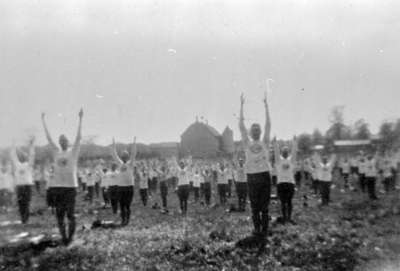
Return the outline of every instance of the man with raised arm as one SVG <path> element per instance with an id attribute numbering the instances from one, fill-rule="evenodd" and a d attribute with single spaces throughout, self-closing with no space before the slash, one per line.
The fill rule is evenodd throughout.
<path id="1" fill-rule="evenodd" d="M 129 153 L 125 150 L 119 157 L 118 155 L 114 138 L 113 141 L 112 156 L 119 166 L 119 171 L 117 179 L 118 195 L 118 200 L 120 208 L 121 224 L 123 226 L 129 225 L 130 217 L 131 213 L 130 206 L 132 202 L 134 193 L 134 170 L 136 158 L 137 151 L 136 142 L 136 136 L 131 147 L 131 157 L 129 157 Z"/>
<path id="2" fill-rule="evenodd" d="M 49 184 L 48 192 L 52 198 L 56 211 L 56 216 L 60 233 L 64 244 L 67 245 L 72 242 L 74 233 L 75 233 L 76 223 L 74 214 L 76 197 L 78 185 L 77 176 L 77 167 L 80 149 L 83 112 L 83 108 L 79 112 L 79 123 L 76 138 L 74 144 L 70 150 L 69 147 L 69 141 L 65 135 L 61 135 L 59 138 L 59 144 L 61 148 L 60 150 L 52 139 L 48 130 L 45 119 L 45 114 L 42 112 L 42 121 L 48 142 L 51 147 L 54 160 L 54 178 Z M 65 215 L 68 220 L 68 235 L 65 222 Z"/>
<path id="3" fill-rule="evenodd" d="M 269 218 L 268 215 L 268 211 L 270 199 L 271 182 L 270 175 L 269 152 L 270 132 L 271 126 L 266 93 L 264 100 L 266 119 L 264 135 L 263 139 L 261 141 L 261 129 L 260 125 L 256 123 L 251 125 L 250 132 L 251 141 L 249 138 L 248 132 L 244 123 L 244 119 L 243 106 L 245 101 L 243 93 L 241 97 L 240 117 L 239 126 L 241 133 L 243 146 L 245 150 L 246 160 L 246 166 L 245 164 L 249 193 L 249 197 L 251 205 L 254 228 L 254 234 L 263 238 L 267 236 Z"/>
<path id="4" fill-rule="evenodd" d="M 284 147 L 281 153 L 279 146 L 275 138 L 274 141 L 274 150 L 275 162 L 277 174 L 277 193 L 279 197 L 281 203 L 282 219 L 283 217 L 282 223 L 287 223 L 288 222 L 294 224 L 294 223 L 291 217 L 293 207 L 292 206 L 292 200 L 294 195 L 295 189 L 295 184 L 294 175 L 295 167 L 297 159 L 297 141 L 295 136 L 294 138 L 291 153 L 289 156 L 289 147 Z"/>
<path id="5" fill-rule="evenodd" d="M 10 155 L 13 164 L 14 176 L 15 187 L 20 217 L 23 224 L 27 223 L 29 219 L 31 196 L 32 198 L 33 175 L 33 171 L 35 155 L 34 150 L 34 137 L 32 137 L 29 142 L 29 153 L 27 154 L 21 151 L 19 153 L 19 158 L 18 156 L 16 147 L 14 144 L 11 150 Z"/>
<path id="6" fill-rule="evenodd" d="M 317 153 L 313 154 L 313 158 L 316 163 L 316 169 L 318 170 L 319 174 L 319 189 L 321 196 L 322 206 L 328 205 L 331 200 L 330 197 L 330 192 L 333 176 L 332 172 L 335 164 L 336 158 L 335 154 L 332 154 L 330 159 L 328 160 L 327 156 L 325 155 L 321 160 L 321 156 Z"/>

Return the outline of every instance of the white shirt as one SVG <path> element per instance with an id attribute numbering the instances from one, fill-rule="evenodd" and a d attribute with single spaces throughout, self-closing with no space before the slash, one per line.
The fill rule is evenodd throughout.
<path id="1" fill-rule="evenodd" d="M 235 171 L 235 181 L 237 182 L 246 183 L 247 181 L 247 176 L 245 172 L 245 169 L 240 167 Z"/>
<path id="2" fill-rule="evenodd" d="M 87 174 L 87 181 L 86 179 L 87 186 L 94 186 L 95 184 L 96 178 L 96 174 L 94 170 L 89 170 L 89 172 Z"/>
<path id="3" fill-rule="evenodd" d="M 280 158 L 277 162 L 276 160 L 277 170 L 277 183 L 290 183 L 295 184 L 294 175 L 295 168 L 295 164 L 293 162 L 291 157 L 287 157 L 287 158 L 280 157 Z"/>
<path id="4" fill-rule="evenodd" d="M 195 187 L 199 188 L 200 187 L 200 183 L 203 181 L 201 181 L 202 177 L 200 174 L 196 173 L 193 176 L 193 187 Z"/>
<path id="5" fill-rule="evenodd" d="M 218 173 L 217 182 L 219 184 L 227 184 L 229 183 L 228 179 L 229 181 L 229 173 L 227 169 L 225 168 L 224 170 L 218 169 Z"/>
<path id="6" fill-rule="evenodd" d="M 248 174 L 252 174 L 266 172 L 270 171 L 269 156 L 269 152 L 267 148 L 263 142 L 259 141 L 251 141 L 253 142 L 246 143 L 245 149 L 246 157 L 246 164 L 245 166 L 247 175 Z"/>
<path id="7" fill-rule="evenodd" d="M 361 174 L 366 174 L 367 168 L 367 163 L 364 159 L 364 161 L 359 161 L 358 166 L 360 175 Z"/>
<path id="8" fill-rule="evenodd" d="M 64 151 L 58 151 L 55 153 L 54 172 L 54 179 L 51 183 L 51 187 L 78 187 L 77 174 L 77 167 L 79 151 L 79 148 L 73 148 L 75 149 Z"/>
<path id="9" fill-rule="evenodd" d="M 122 187 L 133 186 L 134 186 L 134 181 L 133 166 L 130 164 L 122 164 L 120 167 L 118 177 L 117 185 Z"/>
<path id="10" fill-rule="evenodd" d="M 33 174 L 31 165 L 27 162 L 22 163 L 18 162 L 15 164 L 14 179 L 15 185 L 32 185 L 33 183 Z"/>
<path id="11" fill-rule="evenodd" d="M 328 164 L 319 163 L 318 167 L 319 175 L 319 181 L 327 182 L 331 182 L 332 180 L 332 173 L 333 163 L 326 163 Z"/>
<path id="12" fill-rule="evenodd" d="M 119 172 L 117 171 L 110 171 L 108 172 L 107 173 L 108 177 L 107 175 L 108 180 L 107 181 L 109 186 L 116 186 L 118 183 L 118 178 Z"/>
<path id="13" fill-rule="evenodd" d="M 189 175 L 185 167 L 184 169 L 178 168 L 177 170 L 178 186 L 183 185 L 189 185 Z"/>
<path id="14" fill-rule="evenodd" d="M 13 178 L 12 174 L 10 170 L 8 170 L 5 172 L 4 172 L 0 170 L 0 190 L 4 189 L 7 190 L 12 191 L 13 189 Z"/>
<path id="15" fill-rule="evenodd" d="M 376 177 L 377 175 L 376 160 L 374 159 L 368 160 L 368 158 L 365 164 L 366 164 L 365 176 L 368 177 Z"/>
<path id="16" fill-rule="evenodd" d="M 341 168 L 343 173 L 345 174 L 349 174 L 350 172 L 350 163 L 348 162 L 343 161 L 341 164 Z"/>
<path id="17" fill-rule="evenodd" d="M 147 174 L 139 173 L 140 179 L 139 186 L 140 184 L 140 189 L 148 189 L 148 179 L 146 175 Z"/>

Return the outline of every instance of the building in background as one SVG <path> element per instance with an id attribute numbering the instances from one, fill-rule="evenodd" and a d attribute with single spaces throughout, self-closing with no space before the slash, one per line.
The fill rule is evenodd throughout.
<path id="1" fill-rule="evenodd" d="M 181 138 L 181 142 L 180 146 L 181 150 L 181 155 L 186 156 L 190 155 L 195 158 L 215 158 L 223 156 L 231 155 L 235 152 L 233 137 L 233 132 L 228 126 L 222 135 L 213 127 L 204 122 L 197 120 L 192 124 L 182 133 Z"/>

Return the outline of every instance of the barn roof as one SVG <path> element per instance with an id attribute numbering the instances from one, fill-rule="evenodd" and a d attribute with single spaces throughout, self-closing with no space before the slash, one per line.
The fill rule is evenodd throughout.
<path id="1" fill-rule="evenodd" d="M 214 128 L 211 126 L 207 124 L 202 122 L 197 122 L 197 121 L 192 124 L 185 130 L 183 134 L 184 134 L 190 129 L 195 126 L 200 126 L 208 131 L 215 137 L 221 137 L 220 133 Z"/>

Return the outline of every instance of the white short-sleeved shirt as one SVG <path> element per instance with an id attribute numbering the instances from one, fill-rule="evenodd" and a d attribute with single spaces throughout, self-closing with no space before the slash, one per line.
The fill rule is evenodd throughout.
<path id="1" fill-rule="evenodd" d="M 10 191 L 14 190 L 13 189 L 13 178 L 12 174 L 10 170 L 8 170 L 5 172 L 0 171 L 0 190 L 4 189 Z"/>
<path id="2" fill-rule="evenodd" d="M 277 170 L 277 183 L 290 183 L 295 184 L 294 175 L 295 169 L 295 165 L 290 157 L 285 158 L 281 157 L 277 162 L 276 160 Z"/>
<path id="3" fill-rule="evenodd" d="M 226 168 L 223 170 L 220 169 L 216 172 L 218 172 L 217 177 L 217 183 L 220 184 L 228 184 L 229 182 L 229 173 L 227 169 Z"/>
<path id="4" fill-rule="evenodd" d="M 200 174 L 196 174 L 196 172 L 193 176 L 193 187 L 197 187 L 198 189 L 200 186 L 201 181 L 202 183 L 202 176 Z"/>
<path id="5" fill-rule="evenodd" d="M 246 157 L 246 162 L 245 166 L 247 175 L 248 174 L 252 174 L 266 172 L 270 171 L 269 151 L 268 150 L 264 143 L 260 141 L 254 141 L 246 143 L 245 149 Z"/>
<path id="6" fill-rule="evenodd" d="M 184 169 L 178 168 L 177 170 L 178 186 L 183 185 L 188 185 L 190 184 L 188 171 L 187 171 L 185 167 Z"/>
<path id="7" fill-rule="evenodd" d="M 146 174 L 140 173 L 139 174 L 140 178 L 139 185 L 140 185 L 140 189 L 148 189 L 148 179 Z"/>
<path id="8" fill-rule="evenodd" d="M 54 172 L 54 178 L 51 183 L 51 187 L 78 187 L 77 174 L 77 167 L 79 150 L 68 150 L 66 151 L 58 151 L 55 153 Z"/>
<path id="9" fill-rule="evenodd" d="M 365 175 L 367 177 L 376 177 L 377 175 L 376 160 L 374 159 L 370 160 L 368 160 L 365 162 L 366 166 Z"/>
<path id="10" fill-rule="evenodd" d="M 349 174 L 350 172 L 350 163 L 348 162 L 343 161 L 340 165 L 343 173 L 345 174 Z"/>
<path id="11" fill-rule="evenodd" d="M 247 176 L 245 172 L 245 169 L 240 167 L 235 171 L 235 180 L 236 182 L 245 183 L 247 182 Z"/>
<path id="12" fill-rule="evenodd" d="M 319 168 L 318 166 L 319 174 L 319 181 L 327 182 L 331 182 L 332 180 L 332 173 L 333 165 L 332 163 L 328 163 L 326 164 L 320 163 Z"/>
<path id="13" fill-rule="evenodd" d="M 134 186 L 134 178 L 133 169 L 132 165 L 128 164 L 122 164 L 120 167 L 118 177 L 117 185 L 123 187 L 130 186 Z"/>
<path id="14" fill-rule="evenodd" d="M 31 166 L 28 162 L 24 162 L 22 163 L 18 161 L 18 162 L 15 163 L 14 174 L 14 179 L 15 185 L 32 185 L 33 183 L 33 170 Z"/>
<path id="15" fill-rule="evenodd" d="M 118 178 L 119 172 L 117 171 L 108 171 L 107 173 L 108 181 L 108 185 L 111 186 L 116 186 L 118 183 Z"/>

